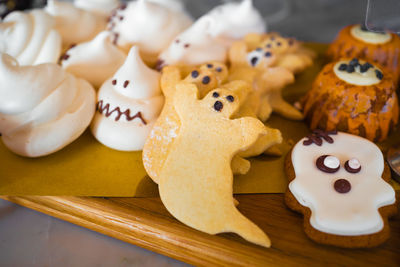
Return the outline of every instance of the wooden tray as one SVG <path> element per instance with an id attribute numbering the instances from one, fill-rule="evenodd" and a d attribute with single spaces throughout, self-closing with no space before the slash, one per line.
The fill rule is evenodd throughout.
<path id="1" fill-rule="evenodd" d="M 318 265 L 323 266 L 331 265 L 352 266 L 399 266 L 400 260 L 400 214 L 396 215 L 390 222 L 392 232 L 391 237 L 385 244 L 373 249 L 343 249 L 316 244 L 307 238 L 303 231 L 302 224 L 303 220 L 301 216 L 287 209 L 283 202 L 283 194 L 255 194 L 251 195 L 236 195 L 235 197 L 240 203 L 238 207 L 243 214 L 258 225 L 271 237 L 272 247 L 268 249 L 251 244 L 233 234 L 208 235 L 190 228 L 175 220 L 167 211 L 162 204 L 159 198 L 101 198 L 79 197 L 45 197 L 41 196 L 19 197 L 2 196 L 7 200 L 110 236 L 194 265 L 267 266 L 267 265 L 282 266 Z M 400 191 L 397 191 L 397 204 L 400 200 Z"/>

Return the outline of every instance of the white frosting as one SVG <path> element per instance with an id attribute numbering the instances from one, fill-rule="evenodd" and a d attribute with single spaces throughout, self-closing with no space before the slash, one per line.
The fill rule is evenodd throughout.
<path id="1" fill-rule="evenodd" d="M 189 16 L 185 8 L 185 6 L 182 0 L 148 0 L 148 1 L 162 5 L 166 7 L 175 11 L 182 12 Z"/>
<path id="2" fill-rule="evenodd" d="M 347 60 L 343 60 L 338 62 L 334 65 L 334 72 L 338 78 L 350 84 L 362 86 L 367 86 L 376 84 L 380 83 L 381 80 L 377 78 L 377 76 L 375 70 L 377 70 L 381 71 L 380 69 L 374 66 L 375 67 L 369 68 L 367 72 L 362 73 L 360 72 L 360 68 L 359 66 L 355 67 L 355 71 L 350 73 L 346 72 L 348 71 L 343 71 L 339 70 L 340 65 L 343 64 L 349 64 L 350 61 Z M 360 59 L 360 63 L 363 64 L 366 62 L 361 60 Z"/>
<path id="3" fill-rule="evenodd" d="M 383 221 L 378 211 L 380 207 L 395 203 L 395 193 L 392 187 L 381 178 L 384 168 L 384 158 L 379 148 L 373 143 L 364 138 L 340 132 L 336 135 L 330 135 L 334 140 L 333 144 L 323 141 L 322 147 L 315 144 L 307 146 L 303 145 L 304 138 L 295 145 L 292 152 L 292 162 L 295 173 L 295 178 L 289 185 L 290 190 L 300 204 L 309 208 L 311 212 L 310 223 L 316 229 L 322 232 L 338 235 L 353 236 L 376 233 L 383 229 Z M 336 173 L 326 173 L 316 168 L 316 159 L 323 155 L 333 155 L 341 161 L 341 168 Z M 345 161 L 356 157 L 362 165 L 361 171 L 353 174 L 346 171 L 344 167 Z M 346 193 L 337 193 L 332 185 L 339 179 L 345 179 L 351 183 L 351 190 Z"/>
<path id="4" fill-rule="evenodd" d="M 332 169 L 335 169 L 339 167 L 340 166 L 340 162 L 338 158 L 334 156 L 329 156 L 324 159 L 324 164 L 327 168 L 328 167 Z"/>
<path id="5" fill-rule="evenodd" d="M 108 27 L 113 33 L 118 35 L 117 44 L 123 48 L 128 49 L 133 45 L 138 45 L 140 49 L 141 53 L 155 57 L 164 49 L 166 48 L 173 38 L 189 26 L 193 22 L 185 13 L 171 9 L 159 4 L 144 0 L 136 0 L 128 3 L 125 8 L 119 8 L 111 18 Z"/>
<path id="6" fill-rule="evenodd" d="M 356 25 L 351 28 L 350 32 L 353 37 L 357 39 L 366 43 L 375 44 L 384 44 L 390 41 L 392 37 L 390 33 L 377 33 L 369 31 L 364 31 L 361 29 L 361 25 Z"/>
<path id="7" fill-rule="evenodd" d="M 98 33 L 106 28 L 106 18 L 102 15 L 98 15 L 94 13 L 78 8 L 69 2 L 62 2 L 55 0 L 48 0 L 45 10 L 46 11 L 55 18 L 55 29 L 61 34 L 64 47 L 72 44 L 76 44 L 87 41 L 95 37 Z"/>
<path id="8" fill-rule="evenodd" d="M 61 50 L 61 37 L 58 32 L 53 29 L 54 23 L 53 18 L 41 10 L 34 10 L 25 13 L 17 11 L 9 14 L 5 18 L 0 24 L 0 52 L 6 53 L 16 58 L 21 65 L 34 65 L 44 63 L 56 63 L 59 58 Z"/>
<path id="9" fill-rule="evenodd" d="M 95 111 L 95 92 L 91 85 L 84 80 L 78 79 L 62 70 L 58 65 L 50 63 L 33 66 L 20 66 L 10 55 L 0 53 L 0 79 L 1 83 L 0 90 L 0 130 L 4 144 L 12 151 L 23 156 L 34 157 L 43 156 L 54 152 L 64 147 L 80 136 L 89 124 Z"/>
<path id="10" fill-rule="evenodd" d="M 126 57 L 125 53 L 119 50 L 112 42 L 110 32 L 104 31 L 97 35 L 94 39 L 88 42 L 82 43 L 68 50 L 65 54 L 69 57 L 61 62 L 63 68 L 77 76 L 85 79 L 91 83 L 96 87 L 100 87 L 102 83 L 113 75 L 123 63 Z"/>
<path id="11" fill-rule="evenodd" d="M 91 126 L 92 132 L 98 141 L 111 148 L 124 151 L 133 151 L 142 150 L 144 143 L 161 111 L 164 101 L 159 85 L 160 74 L 146 66 L 140 58 L 138 47 L 134 45 L 131 49 L 125 62 L 111 79 L 107 80 L 101 87 L 98 94 L 99 107 Z M 128 110 L 131 118 L 140 113 L 144 121 L 139 117 L 128 120 L 126 115 L 120 114 Z M 119 111 L 114 109 L 119 108 Z"/>
<path id="12" fill-rule="evenodd" d="M 107 16 L 111 15 L 112 10 L 118 7 L 121 1 L 117 0 L 74 0 L 74 5 L 79 8 L 107 17 Z"/>
<path id="13" fill-rule="evenodd" d="M 350 167 L 353 169 L 357 169 L 361 167 L 361 165 L 359 161 L 357 160 L 359 159 L 353 158 L 351 159 L 350 159 L 348 163 L 349 164 L 349 168 Z"/>
<path id="14" fill-rule="evenodd" d="M 214 8 L 206 14 L 201 17 L 190 27 L 185 31 L 176 37 L 170 44 L 167 49 L 162 52 L 160 58 L 164 63 L 164 65 L 181 63 L 182 64 L 194 65 L 201 64 L 208 61 L 226 61 L 227 51 L 230 45 L 235 41 L 242 38 L 249 33 L 263 33 L 266 29 L 266 24 L 259 12 L 253 6 L 251 0 L 244 0 L 239 3 L 229 2 Z M 185 46 L 187 44 L 191 45 L 189 47 Z"/>

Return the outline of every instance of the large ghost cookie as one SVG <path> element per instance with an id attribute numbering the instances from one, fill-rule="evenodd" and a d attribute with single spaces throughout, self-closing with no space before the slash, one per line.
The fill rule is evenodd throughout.
<path id="1" fill-rule="evenodd" d="M 395 191 L 387 182 L 390 178 L 390 171 L 385 164 L 383 156 L 379 148 L 367 139 L 341 132 L 324 132 L 320 130 L 316 130 L 309 136 L 303 139 L 295 145 L 291 153 L 286 159 L 286 171 L 290 182 L 285 197 L 286 204 L 292 209 L 304 215 L 304 230 L 311 239 L 319 243 L 351 248 L 360 247 L 373 247 L 379 245 L 389 238 L 389 231 L 388 218 L 396 213 L 395 198 Z"/>

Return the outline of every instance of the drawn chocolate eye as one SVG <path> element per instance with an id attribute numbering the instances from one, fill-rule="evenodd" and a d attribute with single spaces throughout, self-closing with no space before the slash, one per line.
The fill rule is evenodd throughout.
<path id="1" fill-rule="evenodd" d="M 337 172 L 340 168 L 340 163 L 339 159 L 333 156 L 329 155 L 325 155 L 321 156 L 317 159 L 316 164 L 317 168 L 322 171 L 328 173 L 333 173 Z"/>
<path id="2" fill-rule="evenodd" d="M 350 173 L 357 173 L 361 171 L 361 165 L 358 159 L 354 158 L 350 159 L 351 160 L 346 161 L 344 166 L 346 171 Z"/>
<path id="3" fill-rule="evenodd" d="M 253 52 L 248 53 L 247 58 L 249 64 L 253 67 L 257 65 L 261 60 L 262 56 L 262 52 L 255 50 L 251 51 Z"/>

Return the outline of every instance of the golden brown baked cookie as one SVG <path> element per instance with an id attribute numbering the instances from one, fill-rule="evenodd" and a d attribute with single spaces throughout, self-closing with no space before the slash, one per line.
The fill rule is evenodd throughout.
<path id="1" fill-rule="evenodd" d="M 391 129 L 398 123 L 399 113 L 399 106 L 394 84 L 391 73 L 386 73 L 382 71 L 377 67 L 365 61 L 354 59 L 342 59 L 342 60 L 328 64 L 324 67 L 315 80 L 311 89 L 302 100 L 303 113 L 311 129 L 336 130 L 350 133 L 361 136 L 373 141 L 382 141 L 387 137 Z"/>
<path id="2" fill-rule="evenodd" d="M 329 47 L 326 53 L 329 60 L 334 61 L 338 60 L 340 58 L 358 58 L 363 59 L 373 64 L 379 65 L 385 73 L 391 72 L 396 85 L 398 83 L 400 72 L 400 38 L 398 35 L 391 33 L 374 33 L 367 30 L 360 25 L 350 25 L 343 28 L 338 34 L 338 35 L 334 41 Z"/>
<path id="3" fill-rule="evenodd" d="M 375 247 L 386 241 L 390 236 L 388 218 L 396 214 L 397 210 L 395 203 L 395 190 L 387 183 L 390 179 L 390 170 L 384 162 L 383 154 L 375 144 L 361 137 L 340 132 L 327 133 L 319 130 L 299 141 L 286 157 L 285 170 L 290 183 L 285 194 L 285 202 L 288 207 L 304 215 L 304 230 L 309 238 L 319 243 L 349 248 Z"/>

